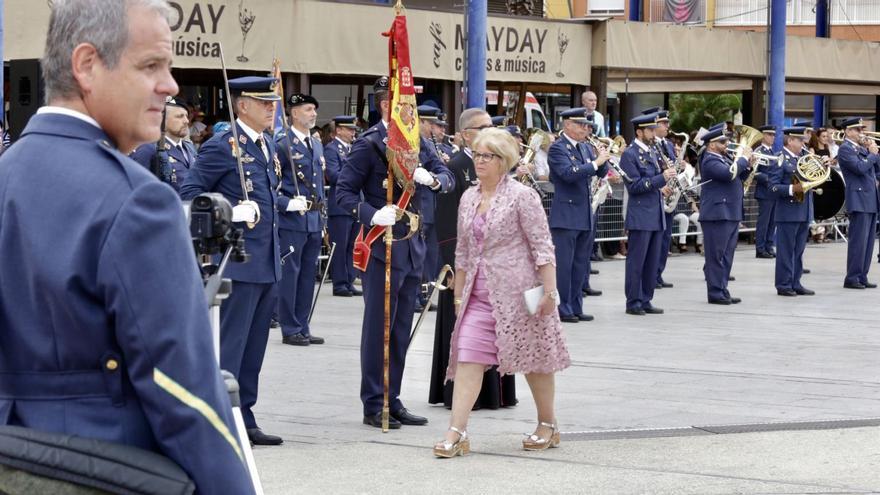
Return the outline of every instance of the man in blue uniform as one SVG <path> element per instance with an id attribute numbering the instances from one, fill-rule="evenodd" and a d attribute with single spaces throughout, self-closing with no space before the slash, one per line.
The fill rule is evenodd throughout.
<path id="1" fill-rule="evenodd" d="M 755 183 L 754 196 L 758 203 L 758 216 L 755 235 L 756 257 L 770 259 L 775 258 L 774 240 L 775 236 L 775 213 L 776 197 L 769 191 L 768 176 L 767 170 L 758 170 L 755 176 Z M 761 143 L 754 151 L 765 155 L 774 155 L 773 147 L 776 131 L 774 126 L 766 125 L 758 128 L 764 135 Z"/>
<path id="2" fill-rule="evenodd" d="M 657 125 L 654 142 L 657 152 L 658 163 L 662 169 L 666 169 L 666 163 L 674 163 L 676 158 L 674 143 L 667 137 L 669 130 L 669 123 L 668 112 L 659 107 L 653 107 L 642 112 L 643 115 L 657 114 Z M 674 284 L 666 282 L 663 278 L 663 273 L 665 270 L 672 238 L 672 233 L 673 219 L 675 212 L 674 210 L 670 212 L 664 212 L 665 216 L 665 228 L 661 243 L 656 284 L 656 288 L 672 288 Z"/>
<path id="3" fill-rule="evenodd" d="M 587 135 L 588 125 L 584 107 L 565 110 L 561 115 L 563 122 L 563 130 L 559 138 L 548 149 L 549 176 L 555 190 L 549 217 L 549 224 L 555 248 L 556 259 L 557 285 L 561 301 L 558 308 L 562 322 L 592 321 L 594 316 L 583 313 L 583 290 L 590 254 L 590 240 L 593 228 L 590 191 L 591 176 L 605 177 L 607 169 L 608 152 L 603 149 L 599 151 L 599 156 L 593 159 L 583 142 Z"/>
<path id="4" fill-rule="evenodd" d="M 626 313 L 631 315 L 662 314 L 663 310 L 651 304 L 656 286 L 657 270 L 665 225 L 662 196 L 671 193 L 665 183 L 676 175 L 673 168 L 661 170 L 655 151 L 651 145 L 659 116 L 652 114 L 639 116 L 631 120 L 636 137 L 621 157 L 620 166 L 630 179 L 625 183 L 629 195 L 625 223 L 629 240 L 625 271 Z"/>
<path id="5" fill-rule="evenodd" d="M 281 167 L 282 178 L 281 187 L 277 194 L 277 201 L 279 212 L 279 238 L 281 243 L 282 277 L 279 286 L 279 319 L 284 344 L 299 346 L 325 343 L 323 338 L 311 335 L 308 318 L 311 308 L 316 280 L 317 262 L 321 248 L 325 220 L 324 163 L 323 148 L 320 141 L 312 136 L 310 131 L 317 118 L 318 101 L 310 95 L 294 94 L 288 100 L 290 120 L 290 133 L 280 132 L 276 138 L 276 146 Z"/>
<path id="6" fill-rule="evenodd" d="M 337 182 L 337 203 L 361 221 L 364 236 L 374 226 L 384 227 L 394 225 L 395 239 L 403 238 L 412 226 L 397 221 L 398 208 L 386 205 L 386 185 L 394 188 L 394 201 L 399 203 L 402 191 L 398 184 L 387 184 L 388 175 L 385 140 L 388 132 L 390 105 L 387 77 L 381 77 L 374 86 L 375 100 L 381 111 L 381 121 L 366 132 L 355 143 Z M 408 239 L 393 242 L 391 275 L 390 412 L 389 428 L 400 428 L 401 424 L 424 425 L 428 420 L 408 412 L 399 398 L 402 377 L 412 324 L 414 306 L 425 257 L 425 242 L 421 235 L 414 235 Z M 383 404 L 383 354 L 385 275 L 385 250 L 380 229 L 375 242 L 360 244 L 355 247 L 356 266 L 366 264 L 363 280 L 365 307 L 361 346 L 361 399 L 363 404 L 364 424 L 381 428 L 381 412 Z M 428 186 L 432 194 L 450 190 L 454 184 L 452 175 L 433 153 L 419 155 L 423 162 L 412 175 L 414 183 Z M 419 197 L 425 190 L 416 189 L 415 197 L 403 208 L 411 212 L 421 204 Z M 421 149 L 429 147 L 431 143 L 421 140 Z"/>
<path id="7" fill-rule="evenodd" d="M 447 140 L 447 136 L 446 132 L 448 128 L 448 123 L 446 120 L 446 114 L 441 112 L 434 121 L 430 122 L 430 125 L 433 139 L 440 153 L 441 159 L 445 165 L 449 161 L 456 151 L 456 150 Z"/>
<path id="8" fill-rule="evenodd" d="M 864 124 L 860 118 L 849 118 L 840 123 L 845 133 L 845 140 L 840 145 L 837 157 L 846 185 L 846 207 L 849 219 L 847 251 L 847 270 L 844 282 L 844 287 L 855 289 L 876 288 L 877 284 L 869 282 L 867 276 L 870 266 L 875 239 L 878 207 L 877 169 L 880 163 L 877 144 L 871 139 L 867 149 L 860 144 Z"/>
<path id="9" fill-rule="evenodd" d="M 196 157 L 196 150 L 190 141 L 186 140 L 189 134 L 189 123 L 187 109 L 182 101 L 169 97 L 166 102 L 165 109 L 165 118 L 164 155 L 167 159 L 167 182 L 174 190 L 179 192 L 181 186 L 187 177 Z M 154 141 L 140 146 L 131 154 L 131 158 L 149 169 L 152 161 L 156 155 L 157 145 Z"/>
<path id="10" fill-rule="evenodd" d="M 751 149 L 746 149 L 735 165 L 726 154 L 728 139 L 721 128 L 706 134 L 702 139 L 707 144 L 700 163 L 701 179 L 706 182 L 701 188 L 701 204 L 699 220 L 704 236 L 705 261 L 703 269 L 707 287 L 707 295 L 709 304 L 729 305 L 741 302 L 740 298 L 732 297 L 727 289 L 738 237 L 738 227 L 743 218 L 743 189 L 742 182 L 749 174 L 749 159 L 752 153 Z"/>
<path id="11" fill-rule="evenodd" d="M 430 304 L 430 310 L 434 311 L 437 307 L 428 300 L 428 292 L 421 290 L 424 286 L 437 278 L 440 270 L 439 261 L 439 247 L 435 223 L 436 200 L 435 195 L 426 190 L 425 186 L 416 186 L 424 191 L 419 196 L 421 200 L 420 211 L 420 228 L 425 241 L 426 251 L 422 275 L 422 284 L 418 291 L 417 303 L 414 309 L 414 313 L 421 313 L 426 305 Z M 433 154 L 444 164 L 448 160 L 448 155 L 445 160 L 439 147 L 439 142 L 435 140 L 432 128 L 441 113 L 439 108 L 426 105 L 421 105 L 417 108 L 420 121 L 419 129 L 423 142 L 428 143 L 427 147 L 420 148 L 420 155 Z M 427 156 L 420 156 L 422 163 L 427 160 Z"/>
<path id="12" fill-rule="evenodd" d="M 68 1 L 54 2 L 42 64 L 47 104 L 32 117 L 18 142 L 0 160 L 0 423 L 130 445 L 167 455 L 187 472 L 200 493 L 254 493 L 235 434 L 229 398 L 215 362 L 207 304 L 181 204 L 175 193 L 125 155 L 142 143 L 158 140 L 163 100 L 179 90 L 171 75 L 172 45 L 168 7 L 157 3 Z"/>
<path id="13" fill-rule="evenodd" d="M 499 128 L 503 128 L 507 126 L 508 117 L 505 115 L 501 115 L 497 116 L 493 116 L 491 119 L 493 127 L 494 126 Z"/>
<path id="14" fill-rule="evenodd" d="M 239 382 L 243 416 L 250 440 L 256 445 L 276 445 L 282 443 L 282 438 L 263 433 L 257 425 L 252 409 L 257 400 L 259 375 L 267 343 L 271 316 L 277 305 L 276 283 L 281 277 L 275 189 L 281 172 L 272 137 L 265 131 L 273 126 L 274 102 L 281 99 L 271 90 L 277 79 L 264 77 L 244 77 L 229 81 L 233 108 L 237 114 L 236 125 L 238 143 L 231 129 L 213 136 L 201 146 L 197 160 L 180 192 L 183 199 L 187 200 L 205 192 L 220 192 L 235 206 L 233 221 L 243 222 L 245 247 L 251 258 L 247 263 L 229 263 L 223 275 L 232 280 L 231 296 L 221 305 L 221 367 L 231 372 Z M 235 151 L 239 150 L 249 200 L 245 202 Z"/>
<path id="15" fill-rule="evenodd" d="M 803 146 L 804 128 L 792 127 L 784 130 L 784 147 L 782 153 L 784 160 L 781 166 L 771 166 L 768 171 L 770 191 L 776 198 L 775 220 L 777 229 L 777 251 L 775 275 L 775 285 L 779 296 L 815 295 L 814 291 L 804 288 L 800 281 L 803 271 L 802 259 L 807 240 L 807 233 L 812 215 L 812 191 L 804 193 L 801 184 L 792 184 L 792 176 L 796 174 L 797 165 Z M 795 194 L 804 194 L 804 201 L 797 201 Z"/>
<path id="16" fill-rule="evenodd" d="M 586 261 L 585 275 L 582 290 L 583 295 L 596 297 L 602 295 L 602 290 L 592 289 L 591 282 L 591 274 L 598 274 L 598 270 L 593 271 L 592 266 L 593 256 L 597 253 L 595 240 L 598 230 L 600 205 L 594 213 L 592 210 L 592 204 L 593 198 L 591 197 L 590 202 L 591 224 L 592 228 L 590 232 L 590 236 L 587 242 L 587 250 L 590 254 Z M 594 160 L 599 156 L 600 150 L 591 143 L 590 138 L 594 133 L 597 126 L 594 120 L 596 113 L 585 115 L 587 124 L 585 138 L 583 144 L 586 151 L 586 159 L 590 161 Z M 590 191 L 592 195 L 594 181 L 603 180 L 597 176 L 590 180 Z"/>
<path id="17" fill-rule="evenodd" d="M 324 154 L 326 165 L 326 176 L 329 187 L 327 202 L 328 216 L 327 228 L 330 241 L 336 243 L 336 250 L 330 264 L 330 272 L 333 283 L 333 296 L 350 297 L 357 295 L 362 295 L 362 291 L 354 286 L 353 282 L 357 275 L 352 263 L 354 240 L 360 227 L 359 223 L 345 210 L 339 206 L 336 200 L 336 183 L 342 169 L 345 164 L 357 131 L 355 116 L 338 116 L 333 119 L 335 130 L 335 138 L 324 148 Z"/>

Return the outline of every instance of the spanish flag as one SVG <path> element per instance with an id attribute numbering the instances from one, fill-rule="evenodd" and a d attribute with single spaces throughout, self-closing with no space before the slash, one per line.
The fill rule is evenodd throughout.
<path id="1" fill-rule="evenodd" d="M 413 186 L 412 175 L 419 162 L 420 135 L 413 75 L 410 63 L 409 46 L 406 19 L 402 12 L 402 7 L 399 1 L 395 8 L 395 17 L 389 31 L 383 35 L 389 37 L 389 61 L 390 77 L 389 86 L 391 94 L 390 119 L 386 152 L 389 164 L 392 168 L 396 181 L 403 186 L 405 190 L 411 190 Z"/>

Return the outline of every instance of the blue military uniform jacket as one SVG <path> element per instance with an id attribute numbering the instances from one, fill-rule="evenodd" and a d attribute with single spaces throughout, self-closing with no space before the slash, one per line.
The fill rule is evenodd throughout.
<path id="1" fill-rule="evenodd" d="M 381 122 L 368 130 L 354 143 L 346 165 L 342 170 L 338 179 L 336 192 L 338 204 L 358 220 L 367 231 L 370 227 L 373 215 L 386 204 L 386 190 L 383 185 L 387 179 L 388 171 L 385 159 L 387 130 Z M 392 265 L 402 267 L 411 263 L 410 267 L 420 269 L 425 253 L 425 243 L 418 235 L 406 241 L 393 243 L 392 252 Z M 431 194 L 449 191 L 455 185 L 452 174 L 433 153 L 426 154 L 420 153 L 423 167 L 435 175 L 440 184 L 439 191 L 431 191 Z M 416 188 L 415 195 L 410 202 L 408 209 L 416 211 L 422 203 L 419 195 L 428 193 L 426 189 Z M 410 228 L 399 221 L 394 228 L 395 238 L 401 238 Z M 384 248 L 378 249 L 378 241 L 371 251 L 371 256 L 384 262 L 385 252 Z M 394 201 L 396 202 L 402 192 L 395 182 Z M 422 149 L 426 148 L 429 144 L 422 140 Z"/>
<path id="2" fill-rule="evenodd" d="M 300 232 L 322 232 L 326 220 L 325 215 L 326 198 L 324 191 L 324 166 L 325 162 L 322 144 L 318 140 L 310 136 L 312 151 L 308 149 L 305 142 L 298 138 L 290 129 L 290 140 L 285 132 L 280 132 L 276 137 L 276 147 L 281 166 L 282 180 L 277 199 L 280 219 L 279 228 Z M 296 195 L 303 196 L 312 203 L 312 209 L 304 213 L 286 211 L 290 198 Z M 296 169 L 298 189 L 295 193 L 290 158 L 292 158 Z M 284 146 L 289 146 L 290 156 L 285 150 Z"/>
<path id="3" fill-rule="evenodd" d="M 768 175 L 771 193 L 777 198 L 775 217 L 776 222 L 809 222 L 812 218 L 812 191 L 806 192 L 804 202 L 797 202 L 790 193 L 791 179 L 795 172 L 799 157 L 791 154 L 785 147 L 782 152 L 784 159 L 781 166 L 774 165 L 769 167 Z"/>
<path id="4" fill-rule="evenodd" d="M 629 195 L 625 224 L 626 229 L 635 230 L 656 231 L 665 229 L 665 214 L 660 190 L 666 185 L 656 157 L 652 151 L 647 151 L 633 141 L 623 153 L 619 165 L 632 181 L 625 184 Z"/>
<path id="5" fill-rule="evenodd" d="M 742 182 L 749 174 L 749 161 L 741 157 L 737 162 L 737 172 L 735 177 L 730 174 L 731 159 L 706 150 L 702 157 L 700 167 L 702 181 L 710 181 L 701 186 L 700 214 L 699 221 L 743 221 L 743 187 Z"/>
<path id="6" fill-rule="evenodd" d="M 427 186 L 417 185 L 417 189 L 423 190 L 419 195 L 421 203 L 419 208 L 421 217 L 422 224 L 429 225 L 435 224 L 436 197 Z M 420 162 L 425 163 L 432 158 L 432 155 L 442 162 L 434 147 L 434 143 L 422 137 L 420 149 Z"/>
<path id="7" fill-rule="evenodd" d="M 658 146 L 666 157 L 674 163 L 676 158 L 675 153 L 675 149 L 674 145 L 670 139 L 664 137 L 663 141 L 658 143 Z"/>
<path id="8" fill-rule="evenodd" d="M 592 161 L 593 157 L 591 151 L 583 144 L 574 144 L 563 134 L 549 147 L 547 160 L 550 171 L 549 177 L 554 186 L 554 195 L 549 217 L 549 226 L 553 228 L 592 231 L 592 223 L 590 185 L 592 176 L 604 177 L 607 173 L 608 167 L 605 163 L 597 168 Z"/>
<path id="9" fill-rule="evenodd" d="M 869 154 L 867 149 L 848 140 L 844 140 L 839 147 L 837 158 L 846 184 L 846 210 L 852 212 L 859 212 L 874 213 L 878 212 L 877 168 L 880 167 L 880 156 Z"/>
<path id="10" fill-rule="evenodd" d="M 769 176 L 768 167 L 776 166 L 774 163 L 761 168 L 756 172 L 754 182 L 755 180 L 754 197 L 757 199 L 771 199 L 775 197 L 769 190 Z M 755 149 L 755 152 L 766 155 L 774 155 L 772 148 L 762 144 Z"/>
<path id="11" fill-rule="evenodd" d="M 278 184 L 281 167 L 275 154 L 275 147 L 270 135 L 262 133 L 269 155 L 268 161 L 260 148 L 236 122 L 246 182 L 249 186 L 249 199 L 257 203 L 260 209 L 260 220 L 252 230 L 240 224 L 244 229 L 245 250 L 252 256 L 247 263 L 230 262 L 223 275 L 235 281 L 254 283 L 273 283 L 279 281 L 281 276 L 275 188 Z M 187 201 L 204 192 L 220 192 L 235 206 L 243 199 L 236 159 L 233 154 L 231 142 L 233 135 L 231 129 L 214 136 L 202 145 L 195 165 L 180 192 L 182 198 Z"/>
<path id="12" fill-rule="evenodd" d="M 0 423 L 105 440 L 162 452 L 182 466 L 203 493 L 252 493 L 234 431 L 230 403 L 214 357 L 208 311 L 185 217 L 177 195 L 138 164 L 115 149 L 102 129 L 75 117 L 58 114 L 37 114 L 30 120 L 19 141 L 0 158 L 0 327 Z M 202 401 L 207 408 L 203 413 L 182 401 L 180 390 Z"/>
<path id="13" fill-rule="evenodd" d="M 169 174 L 170 174 L 168 183 L 175 191 L 179 192 L 181 187 L 188 175 L 197 155 L 196 151 L 193 144 L 185 140 L 181 140 L 181 145 L 186 148 L 189 158 L 178 148 L 176 147 L 166 138 L 164 146 L 168 157 Z M 149 169 L 151 161 L 156 152 L 157 147 L 155 142 L 145 144 L 137 148 L 130 156 L 131 158 Z"/>
<path id="14" fill-rule="evenodd" d="M 327 208 L 329 216 L 349 216 L 350 213 L 338 205 L 336 198 L 336 184 L 340 173 L 347 160 L 351 145 L 347 145 L 338 139 L 333 139 L 324 150 L 324 154 L 326 165 L 326 178 L 329 185 L 329 191 L 327 199 Z"/>

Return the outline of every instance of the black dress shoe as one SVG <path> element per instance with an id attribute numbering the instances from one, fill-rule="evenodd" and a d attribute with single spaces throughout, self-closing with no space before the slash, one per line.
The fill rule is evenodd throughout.
<path id="1" fill-rule="evenodd" d="M 573 323 L 577 323 L 581 320 L 577 317 L 579 316 L 571 315 L 567 315 L 565 316 L 561 316 L 560 319 L 562 322 Z"/>
<path id="2" fill-rule="evenodd" d="M 815 295 L 815 291 L 805 288 L 804 289 L 803 287 L 794 289 L 797 295 L 805 295 L 810 296 Z"/>
<path id="3" fill-rule="evenodd" d="M 414 308 L 414 312 L 415 314 L 419 314 L 424 311 L 424 305 L 417 303 Z"/>
<path id="4" fill-rule="evenodd" d="M 649 314 L 663 314 L 665 310 L 655 307 L 651 306 L 643 309 L 644 313 Z"/>
<path id="5" fill-rule="evenodd" d="M 599 270 L 595 269 L 590 269 L 590 274 L 593 275 L 598 275 L 600 273 Z"/>
<path id="6" fill-rule="evenodd" d="M 310 345 L 310 338 L 301 334 L 293 334 L 295 335 L 283 336 L 282 341 L 284 344 L 298 346 L 306 346 Z"/>
<path id="7" fill-rule="evenodd" d="M 727 298 L 723 298 L 725 299 L 709 299 L 708 302 L 709 304 L 722 305 L 729 305 L 733 304 L 731 299 Z"/>
<path id="8" fill-rule="evenodd" d="M 674 284 L 665 282 L 665 281 L 660 280 L 662 281 L 658 281 L 657 286 L 657 288 L 673 288 L 674 286 Z"/>
<path id="9" fill-rule="evenodd" d="M 363 420 L 363 424 L 378 428 L 382 427 L 382 412 L 371 415 L 364 416 Z M 394 418 L 393 415 L 389 415 L 389 420 L 388 425 L 389 429 L 401 429 L 401 422 Z"/>
<path id="10" fill-rule="evenodd" d="M 351 291 L 345 290 L 334 290 L 333 292 L 333 296 L 342 297 L 352 297 L 353 293 Z"/>
<path id="11" fill-rule="evenodd" d="M 432 303 L 431 303 L 428 309 L 430 313 L 437 310 L 437 305 Z"/>
<path id="12" fill-rule="evenodd" d="M 592 321 L 594 320 L 594 316 L 581 313 L 583 314 L 577 315 L 577 319 L 580 321 Z"/>
<path id="13" fill-rule="evenodd" d="M 728 279 L 728 281 L 736 281 L 736 278 L 734 276 L 730 276 Z"/>
<path id="14" fill-rule="evenodd" d="M 844 283 L 843 287 L 845 288 L 854 289 L 866 289 L 866 286 L 860 283 Z"/>
<path id="15" fill-rule="evenodd" d="M 876 288 L 878 287 L 876 283 L 865 282 L 867 283 L 863 284 L 866 288 L 871 289 Z"/>
<path id="16" fill-rule="evenodd" d="M 597 290 L 590 288 L 583 290 L 583 294 L 586 296 L 599 296 L 603 295 L 601 290 Z"/>
<path id="17" fill-rule="evenodd" d="M 811 270 L 806 268 L 803 268 L 802 271 L 803 274 L 807 274 L 811 273 Z"/>
<path id="18" fill-rule="evenodd" d="M 788 297 L 797 296 L 797 292 L 792 289 L 777 289 L 777 294 L 781 296 L 786 296 Z"/>
<path id="19" fill-rule="evenodd" d="M 283 439 L 278 436 L 266 434 L 262 432 L 260 428 L 247 429 L 247 434 L 250 441 L 253 445 L 279 445 L 283 443 Z"/>
<path id="20" fill-rule="evenodd" d="M 409 412 L 405 407 L 401 409 L 390 413 L 391 417 L 395 419 L 403 425 L 418 426 L 425 425 L 429 422 L 427 418 L 415 415 Z"/>
<path id="21" fill-rule="evenodd" d="M 633 315 L 637 315 L 641 316 L 646 314 L 645 310 L 641 309 L 626 309 L 626 314 Z"/>
<path id="22" fill-rule="evenodd" d="M 350 290 L 351 294 L 354 296 L 359 296 L 363 295 L 363 291 L 359 289 L 352 287 Z"/>
<path id="23" fill-rule="evenodd" d="M 325 340 L 324 338 L 312 335 L 307 336 L 308 339 L 310 344 L 318 344 L 316 345 L 324 344 Z"/>
<path id="24" fill-rule="evenodd" d="M 756 258 L 765 259 L 772 259 L 774 258 L 770 253 L 766 252 L 760 252 L 756 254 Z"/>
<path id="25" fill-rule="evenodd" d="M 735 297 L 730 297 L 729 299 L 732 305 L 733 304 L 738 304 L 742 302 L 741 298 Z"/>
<path id="26" fill-rule="evenodd" d="M 272 318 L 270 322 L 270 329 L 281 328 L 281 326 L 277 319 L 273 318 Z"/>

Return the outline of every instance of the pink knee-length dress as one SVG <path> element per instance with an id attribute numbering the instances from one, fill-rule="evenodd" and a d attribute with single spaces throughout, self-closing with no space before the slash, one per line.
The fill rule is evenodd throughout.
<path id="1" fill-rule="evenodd" d="M 492 313 L 492 307 L 489 297 L 489 291 L 482 263 L 478 261 L 478 268 L 468 302 L 459 328 L 458 351 L 459 362 L 482 364 L 491 366 L 498 364 L 496 341 L 496 321 Z M 476 243 L 476 252 L 481 253 L 484 238 L 485 214 L 477 213 L 473 223 L 473 236 Z"/>

